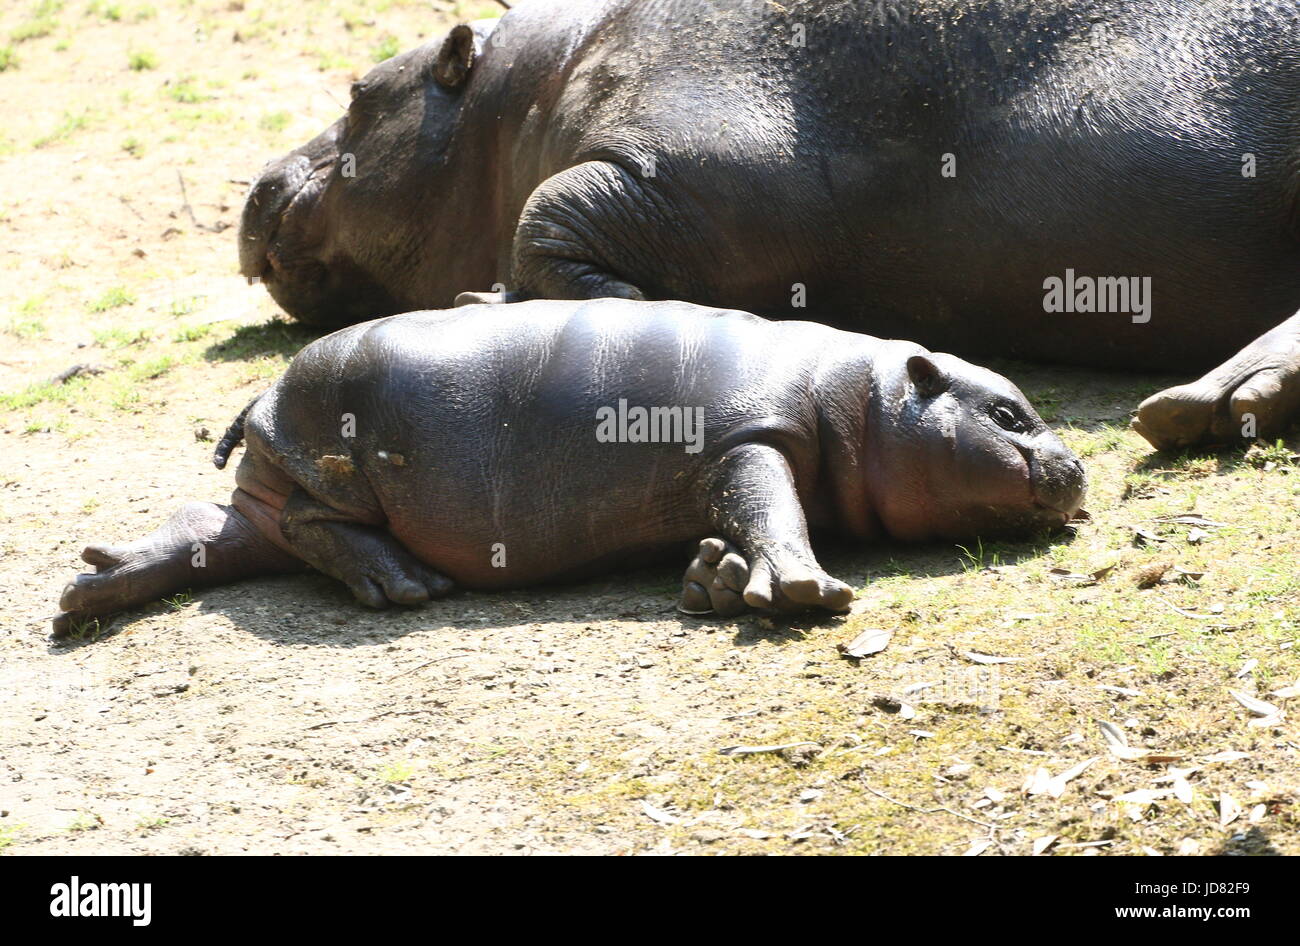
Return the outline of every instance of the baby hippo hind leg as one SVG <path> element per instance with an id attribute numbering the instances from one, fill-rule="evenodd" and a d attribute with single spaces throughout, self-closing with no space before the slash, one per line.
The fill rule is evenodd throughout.
<path id="1" fill-rule="evenodd" d="M 284 538 L 297 555 L 322 572 L 343 582 L 361 603 L 374 608 L 383 608 L 390 602 L 412 605 L 448 595 L 455 588 L 450 579 L 419 561 L 382 527 L 359 522 L 346 513 L 319 502 L 301 490 L 295 490 L 286 502 L 279 523 Z"/>
<path id="2" fill-rule="evenodd" d="M 53 620 L 54 637 L 65 636 L 89 620 L 141 605 L 187 588 L 225 584 L 242 578 L 303 569 L 302 563 L 269 540 L 243 513 L 233 507 L 194 501 L 185 505 L 150 535 L 122 546 L 90 545 L 83 550 L 81 558 L 97 570 L 78 575 L 64 588 L 60 601 L 60 613 Z"/>

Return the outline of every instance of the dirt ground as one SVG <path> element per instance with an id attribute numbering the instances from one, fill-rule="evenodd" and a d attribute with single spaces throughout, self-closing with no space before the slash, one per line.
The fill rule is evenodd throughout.
<path id="1" fill-rule="evenodd" d="M 305 140 L 337 116 L 350 82 L 381 58 L 494 8 L 493 4 L 268 2 L 8 3 L 0 16 L 0 255 L 7 278 L 0 285 L 0 849 L 5 853 L 757 853 L 1214 854 L 1298 853 L 1300 732 L 1284 696 L 1300 677 L 1300 522 L 1294 441 L 1210 455 L 1154 455 L 1126 426 L 1133 405 L 1171 381 L 1003 365 L 1089 466 L 1091 518 L 1075 534 L 1016 544 L 828 550 L 826 567 L 862 591 L 851 615 L 785 626 L 756 616 L 720 623 L 681 618 L 672 607 L 683 563 L 572 586 L 503 594 L 461 594 L 414 611 L 367 612 L 339 585 L 318 575 L 262 579 L 173 599 L 111 620 L 93 640 L 53 646 L 47 620 L 86 543 L 136 538 L 187 499 L 225 500 L 233 479 L 210 466 L 211 439 L 312 335 L 278 319 L 273 302 L 235 276 L 234 228 L 246 183 L 265 160 Z M 857 661 L 840 656 L 835 646 L 874 626 L 894 632 L 886 650 Z M 1270 702 L 1282 714 L 1254 713 L 1233 693 Z M 99 369 L 57 384 L 49 379 L 77 363 Z"/>

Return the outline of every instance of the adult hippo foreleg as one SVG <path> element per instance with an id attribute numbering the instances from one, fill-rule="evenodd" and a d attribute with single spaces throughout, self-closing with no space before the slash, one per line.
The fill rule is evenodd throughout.
<path id="1" fill-rule="evenodd" d="M 301 489 L 295 489 L 286 502 L 278 524 L 284 538 L 297 555 L 320 571 L 344 582 L 362 604 L 375 608 L 383 608 L 390 602 L 411 605 L 446 596 L 455 588 L 451 580 L 420 562 L 382 527 L 357 521 L 353 516 L 319 502 Z"/>
<path id="2" fill-rule="evenodd" d="M 1233 357 L 1196 381 L 1162 391 L 1142 402 L 1132 426 L 1158 449 L 1174 449 L 1197 444 L 1223 444 L 1256 437 L 1277 437 L 1300 413 L 1300 313 L 1252 342 Z"/>
<path id="3" fill-rule="evenodd" d="M 534 298 L 555 299 L 617 298 L 639 300 L 646 298 L 640 289 L 617 272 L 618 264 L 609 254 L 616 247 L 622 256 L 634 255 L 644 260 L 653 248 L 641 245 L 647 233 L 653 231 L 654 206 L 636 176 L 610 161 L 587 161 L 548 178 L 534 190 L 525 205 L 516 228 L 513 243 L 510 289 L 504 292 L 463 292 L 454 300 L 456 305 L 521 301 Z"/>
<path id="4" fill-rule="evenodd" d="M 747 444 L 726 453 L 705 485 L 708 518 L 727 540 L 705 539 L 685 575 L 679 609 L 696 615 L 713 611 L 725 617 L 741 613 L 748 607 L 792 612 L 818 606 L 833 611 L 846 610 L 854 595 L 850 587 L 827 574 L 819 565 L 810 546 L 806 521 L 789 464 L 781 451 L 764 444 Z"/>

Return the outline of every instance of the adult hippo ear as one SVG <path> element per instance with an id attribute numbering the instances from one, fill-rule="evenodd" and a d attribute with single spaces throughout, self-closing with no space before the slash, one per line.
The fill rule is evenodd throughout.
<path id="1" fill-rule="evenodd" d="M 453 28 L 445 39 L 433 63 L 432 72 L 436 81 L 445 88 L 456 88 L 464 84 L 467 79 L 475 61 L 482 50 L 482 42 L 477 34 L 469 25 L 461 24 Z"/>
<path id="2" fill-rule="evenodd" d="M 910 380 L 920 396 L 928 399 L 942 393 L 950 387 L 951 377 L 928 356 L 918 354 L 908 358 L 906 365 Z"/>

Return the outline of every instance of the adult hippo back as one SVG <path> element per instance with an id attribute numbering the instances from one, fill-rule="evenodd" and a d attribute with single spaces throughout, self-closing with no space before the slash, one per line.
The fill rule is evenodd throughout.
<path id="1" fill-rule="evenodd" d="M 687 573 L 681 607 L 689 612 L 847 607 L 853 592 L 820 568 L 809 544 L 809 526 L 828 528 L 855 539 L 959 537 L 1060 526 L 1078 510 L 1084 487 L 1082 467 L 1006 379 L 947 355 L 808 323 L 772 323 L 742 312 L 712 310 L 677 302 L 546 302 L 401 315 L 345 329 L 307 346 L 280 380 L 238 419 L 216 450 L 219 467 L 242 437 L 247 441 L 230 507 L 192 502 L 147 538 L 119 547 L 89 546 L 82 555 L 98 572 L 80 575 L 64 591 L 55 631 L 189 586 L 218 584 L 251 575 L 311 566 L 344 581 L 364 604 L 414 603 L 447 593 L 455 585 L 484 589 L 527 586 L 650 559 L 692 540 L 705 539 Z"/>
<path id="2" fill-rule="evenodd" d="M 250 193 L 240 240 L 242 271 L 262 278 L 284 309 L 305 321 L 331 326 L 403 309 L 449 305 L 460 290 L 504 286 L 494 298 L 674 298 L 753 311 L 774 318 L 811 318 L 957 351 L 1160 371 L 1211 366 L 1275 325 L 1283 327 L 1196 384 L 1166 392 L 1142 407 L 1141 430 L 1158 445 L 1171 445 L 1275 431 L 1300 402 L 1300 320 L 1289 319 L 1300 306 L 1300 11 L 1293 0 L 790 0 L 782 5 L 764 0 L 528 0 L 498 21 L 484 21 L 384 63 L 356 85 L 347 114 L 313 141 L 268 167 Z"/>

